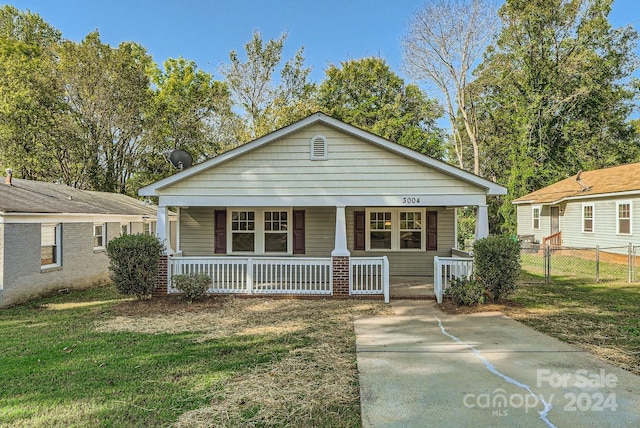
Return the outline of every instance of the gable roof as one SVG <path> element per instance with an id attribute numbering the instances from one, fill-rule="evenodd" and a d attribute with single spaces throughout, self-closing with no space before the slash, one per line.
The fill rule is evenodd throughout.
<path id="1" fill-rule="evenodd" d="M 127 215 L 137 215 L 156 216 L 157 211 L 155 206 L 147 206 L 141 201 L 123 194 L 81 190 L 66 185 L 13 178 L 11 185 L 0 183 L 0 213 L 6 214 L 11 213 L 32 213 L 55 214 L 69 213 L 80 214 Z"/>
<path id="2" fill-rule="evenodd" d="M 579 173 L 580 183 L 576 180 L 578 176 L 573 176 L 513 200 L 513 204 L 555 204 L 567 200 L 591 197 L 600 197 L 632 192 L 640 192 L 640 163 L 634 163 Z"/>
<path id="3" fill-rule="evenodd" d="M 156 182 L 140 189 L 139 196 L 158 196 L 158 191 L 164 188 L 215 166 L 235 158 L 314 124 L 324 124 L 398 154 L 452 176 L 486 189 L 488 195 L 502 195 L 507 193 L 505 188 L 493 182 L 438 160 L 429 157 L 364 130 L 318 112 L 288 126 L 275 131 L 188 169 Z"/>

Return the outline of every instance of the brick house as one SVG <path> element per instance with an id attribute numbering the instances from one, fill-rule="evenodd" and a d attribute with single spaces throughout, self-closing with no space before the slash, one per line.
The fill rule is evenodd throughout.
<path id="1" fill-rule="evenodd" d="M 64 289 L 80 289 L 105 283 L 109 276 L 106 243 L 124 233 L 155 233 L 155 227 L 157 208 L 125 195 L 81 190 L 64 185 L 12 178 L 9 169 L 4 183 L 0 183 L 0 308 L 14 305 L 38 296 Z"/>

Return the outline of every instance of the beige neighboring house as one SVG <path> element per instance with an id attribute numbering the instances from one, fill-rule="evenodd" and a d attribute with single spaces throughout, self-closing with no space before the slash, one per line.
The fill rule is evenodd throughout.
<path id="1" fill-rule="evenodd" d="M 624 254 L 622 247 L 640 244 L 640 163 L 623 165 L 583 172 L 523 196 L 513 201 L 517 208 L 517 232 L 519 236 L 542 244 L 559 245 L 570 247 L 620 247 Z"/>
<path id="2" fill-rule="evenodd" d="M 175 208 L 178 216 L 178 241 L 169 251 L 164 282 L 173 293 L 171 275 L 206 271 L 212 278 L 210 293 L 324 295 L 339 297 L 384 294 L 389 276 L 434 277 L 435 259 L 454 257 L 457 242 L 456 207 L 477 207 L 478 217 L 476 236 L 480 239 L 488 234 L 487 196 L 506 194 L 506 189 L 492 182 L 321 113 L 316 113 L 292 124 L 141 189 L 139 195 L 158 197 L 158 236 L 168 236 L 166 214 L 169 207 Z"/>
<path id="3" fill-rule="evenodd" d="M 105 246 L 110 240 L 123 234 L 154 233 L 157 207 L 145 205 L 142 201 L 120 194 L 80 190 L 65 185 L 12 178 L 8 170 L 7 176 L 0 186 L 0 308 L 14 305 L 38 296 L 64 289 L 78 289 L 105 283 L 109 275 L 108 268 L 109 262 Z"/>

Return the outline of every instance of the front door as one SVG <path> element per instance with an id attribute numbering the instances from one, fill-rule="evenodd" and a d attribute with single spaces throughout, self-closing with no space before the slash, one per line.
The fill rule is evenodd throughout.
<path id="1" fill-rule="evenodd" d="M 559 232 L 559 207 L 550 207 L 550 229 L 551 227 L 550 233 L 551 235 L 555 234 Z"/>

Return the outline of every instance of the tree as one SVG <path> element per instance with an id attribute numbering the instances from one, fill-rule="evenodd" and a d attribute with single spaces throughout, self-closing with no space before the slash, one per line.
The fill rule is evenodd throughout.
<path id="1" fill-rule="evenodd" d="M 234 137 L 228 125 L 236 123 L 237 117 L 232 113 L 230 93 L 225 83 L 214 80 L 211 75 L 197 68 L 195 62 L 182 58 L 165 60 L 163 71 L 153 67 L 151 79 L 154 86 L 147 110 L 144 133 L 145 151 L 141 158 L 140 168 L 135 174 L 131 184 L 133 190 L 177 172 L 167 161 L 168 156 L 173 150 L 181 149 L 191 153 L 195 163 L 214 156 L 221 150 L 231 145 Z"/>
<path id="2" fill-rule="evenodd" d="M 402 41 L 405 66 L 409 74 L 430 83 L 441 93 L 451 128 L 453 143 L 459 167 L 465 168 L 464 151 L 464 144 L 467 140 L 471 144 L 473 155 L 473 171 L 476 175 L 480 174 L 479 133 L 475 116 L 474 101 L 468 89 L 473 70 L 497 28 L 496 6 L 494 0 L 431 0 L 426 3 L 423 9 L 416 12 L 411 19 L 408 32 Z M 460 124 L 464 129 L 466 138 L 461 135 Z"/>
<path id="3" fill-rule="evenodd" d="M 223 66 L 221 70 L 230 89 L 236 105 L 242 109 L 248 128 L 245 135 L 238 136 L 241 140 L 258 137 L 290 123 L 313 112 L 312 98 L 316 87 L 308 80 L 311 69 L 304 67 L 303 47 L 299 49 L 294 57 L 285 62 L 280 70 L 279 83 L 275 79 L 282 57 L 282 52 L 287 35 L 282 35 L 278 40 L 270 40 L 265 44 L 260 33 L 255 31 L 252 39 L 245 45 L 246 61 L 242 63 L 236 51 L 231 51 L 229 55 L 230 63 Z"/>
<path id="4" fill-rule="evenodd" d="M 65 95 L 69 108 L 75 137 L 82 142 L 81 155 L 87 169 L 88 187 L 96 190 L 126 193 L 128 180 L 139 166 L 140 157 L 144 150 L 142 137 L 144 126 L 145 112 L 151 97 L 148 70 L 153 64 L 151 58 L 140 45 L 133 43 L 121 43 L 117 49 L 102 43 L 98 32 L 92 32 L 79 44 L 68 41 L 63 44 L 60 50 L 59 72 L 64 83 Z"/>
<path id="5" fill-rule="evenodd" d="M 352 125 L 357 126 L 420 152 L 436 158 L 443 157 L 442 133 L 435 123 L 442 113 L 442 109 L 435 100 L 430 99 L 414 84 L 406 85 L 398 75 L 391 71 L 385 61 L 379 58 L 371 57 L 358 60 L 351 60 L 341 63 L 341 69 L 332 64 L 326 71 L 326 79 L 321 83 L 318 93 L 318 103 L 321 109 L 331 115 Z"/>
<path id="6" fill-rule="evenodd" d="M 10 6 L 2 6 L 0 10 L 0 163 L 14 169 L 15 174 L 24 178 L 37 179 L 55 178 L 59 169 L 56 158 L 59 153 L 52 145 L 56 138 L 56 127 L 64 109 L 61 87 L 55 73 L 56 49 L 61 37 L 60 33 L 36 15 L 29 12 L 23 13 Z"/>
<path id="7" fill-rule="evenodd" d="M 581 169 L 592 169 L 636 160 L 640 152 L 633 128 L 628 120 L 634 93 L 626 83 L 636 64 L 635 49 L 638 34 L 630 27 L 613 29 L 608 21 L 612 0 L 508 0 L 500 10 L 503 29 L 478 71 L 478 78 L 470 88 L 481 102 L 478 106 L 479 126 L 486 138 L 483 149 L 486 154 L 485 173 L 507 187 L 509 192 L 500 209 L 507 230 L 513 233 L 515 229 L 515 211 L 510 203 L 512 199 L 577 173 Z"/>

